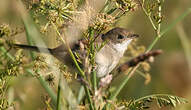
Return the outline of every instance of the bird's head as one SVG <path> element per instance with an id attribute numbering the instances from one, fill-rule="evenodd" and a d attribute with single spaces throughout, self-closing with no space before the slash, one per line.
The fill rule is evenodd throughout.
<path id="1" fill-rule="evenodd" d="M 127 47 L 133 39 L 139 37 L 139 35 L 138 34 L 134 34 L 134 33 L 127 30 L 127 29 L 117 27 L 109 31 L 105 34 L 102 36 L 103 41 L 104 40 L 107 40 L 112 47 L 118 51 L 124 53 L 127 48 Z"/>

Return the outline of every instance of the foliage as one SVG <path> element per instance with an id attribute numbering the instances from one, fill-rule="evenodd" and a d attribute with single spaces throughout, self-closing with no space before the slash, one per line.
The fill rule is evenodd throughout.
<path id="1" fill-rule="evenodd" d="M 155 94 L 153 95 L 145 96 L 139 99 L 133 101 L 128 104 L 128 108 L 131 110 L 138 109 L 146 109 L 151 108 L 148 105 L 148 103 L 151 103 L 156 102 L 159 108 L 166 107 L 166 106 L 175 107 L 179 104 L 183 104 L 188 102 L 183 98 L 182 98 L 175 96 L 164 94 Z"/>

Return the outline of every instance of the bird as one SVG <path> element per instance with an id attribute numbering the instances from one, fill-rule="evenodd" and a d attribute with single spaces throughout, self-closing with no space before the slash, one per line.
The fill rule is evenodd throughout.
<path id="1" fill-rule="evenodd" d="M 133 39 L 139 37 L 139 35 L 132 32 L 124 28 L 118 27 L 116 27 L 101 35 L 96 38 L 95 43 L 100 44 L 106 41 L 106 43 L 100 50 L 95 53 L 95 64 L 96 62 L 95 71 L 96 73 L 98 78 L 101 78 L 109 74 L 117 65 L 127 49 L 128 45 L 132 42 Z M 65 45 L 63 44 L 55 48 L 46 48 L 34 46 L 25 45 L 21 44 L 14 44 L 14 46 L 20 48 L 34 51 L 38 52 L 47 53 L 47 50 L 49 50 L 49 53 L 55 57 L 60 61 L 64 63 L 67 63 L 71 65 L 72 60 L 71 59 L 67 53 Z M 80 39 L 82 40 L 78 40 L 72 47 L 71 45 L 71 50 L 74 52 L 79 52 L 80 43 L 86 43 L 84 39 Z"/>

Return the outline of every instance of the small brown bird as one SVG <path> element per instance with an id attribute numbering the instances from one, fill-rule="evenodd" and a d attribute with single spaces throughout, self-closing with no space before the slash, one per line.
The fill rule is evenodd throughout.
<path id="1" fill-rule="evenodd" d="M 107 41 L 107 42 L 95 55 L 96 68 L 96 72 L 98 77 L 102 77 L 108 74 L 115 68 L 119 61 L 121 57 L 123 57 L 125 50 L 126 52 L 127 47 L 131 42 L 134 38 L 138 37 L 138 35 L 130 32 L 127 30 L 126 29 L 117 27 L 112 29 L 105 34 L 97 38 L 96 42 L 99 44 L 100 44 L 105 41 Z M 34 51 L 37 51 L 42 50 L 39 52 L 47 52 L 47 49 L 48 49 L 51 55 L 52 55 L 62 62 L 66 63 L 67 65 L 68 57 L 66 56 L 69 56 L 66 51 L 66 49 L 64 45 L 61 45 L 57 47 L 52 49 L 48 48 L 44 48 L 34 46 L 30 46 L 26 45 L 15 44 L 15 46 L 21 48 Z M 79 42 L 75 44 L 72 47 L 72 51 L 78 51 L 79 48 L 75 48 L 79 46 Z M 46 51 L 43 51 L 44 50 Z M 70 61 L 71 63 L 71 60 Z"/>

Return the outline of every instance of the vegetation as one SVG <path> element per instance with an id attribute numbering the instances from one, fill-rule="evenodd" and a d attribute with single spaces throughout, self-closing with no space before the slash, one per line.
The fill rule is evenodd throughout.
<path id="1" fill-rule="evenodd" d="M 101 46 L 95 46 L 94 42 L 95 38 L 113 28 L 117 26 L 121 19 L 130 13 L 137 13 L 137 10 L 142 10 L 141 12 L 146 16 L 153 30 L 150 33 L 155 36 L 153 41 L 151 41 L 148 47 L 141 45 L 138 40 L 133 41 L 121 62 L 122 64 L 144 53 L 146 54 L 150 52 L 156 44 L 162 39 L 165 34 L 175 27 L 175 25 L 186 17 L 191 13 L 191 8 L 188 9 L 171 22 L 163 29 L 162 23 L 165 18 L 163 14 L 163 9 L 165 2 L 162 0 L 115 0 L 97 1 L 75 0 L 7 0 L 2 2 L 2 4 L 6 4 L 8 7 L 15 6 L 10 9 L 6 8 L 3 18 L 0 11 L 0 94 L 0 109 L 12 109 L 16 110 L 27 109 L 38 109 L 34 106 L 40 106 L 40 109 L 52 110 L 54 109 L 59 110 L 72 109 L 108 110 L 113 109 L 119 110 L 123 109 L 132 110 L 139 110 L 152 108 L 156 104 L 159 108 L 166 107 L 175 107 L 179 104 L 187 103 L 186 99 L 180 97 L 167 94 L 155 94 L 146 96 L 136 99 L 132 98 L 129 100 L 122 100 L 119 96 L 120 93 L 128 83 L 129 79 L 136 74 L 143 76 L 147 85 L 150 81 L 151 76 L 149 73 L 153 56 L 144 61 L 139 63 L 133 67 L 127 68 L 122 73 L 114 70 L 112 73 L 114 77 L 110 78 L 104 78 L 100 79 L 96 77 L 95 66 L 95 54 L 108 42 L 104 42 Z M 40 54 L 30 51 L 30 55 L 21 49 L 15 49 L 12 44 L 16 43 L 25 43 L 42 47 L 55 47 L 63 43 L 67 49 L 68 54 L 69 54 L 77 69 L 75 73 L 70 71 L 72 68 L 45 54 Z M 84 38 L 88 42 L 86 46 L 82 46 L 81 49 L 86 52 L 84 56 L 80 56 L 72 51 L 70 47 L 70 43 L 80 38 Z M 31 108 L 24 107 L 25 101 L 27 100 L 32 103 L 33 99 L 26 99 L 23 90 L 34 95 L 39 96 L 39 101 L 43 105 L 33 104 Z M 30 80 L 32 76 L 32 80 L 38 81 L 44 89 L 40 89 L 35 83 L 31 83 L 26 89 L 21 87 Z M 189 42 L 188 45 L 184 45 L 186 55 L 189 61 Z M 24 78 L 21 85 L 15 86 L 22 90 L 19 90 L 13 86 L 17 81 Z M 121 80 L 116 83 L 117 78 L 121 76 L 123 74 L 123 80 Z M 182 38 L 183 42 L 186 42 L 184 38 Z M 85 65 L 82 67 L 79 65 Z"/>

